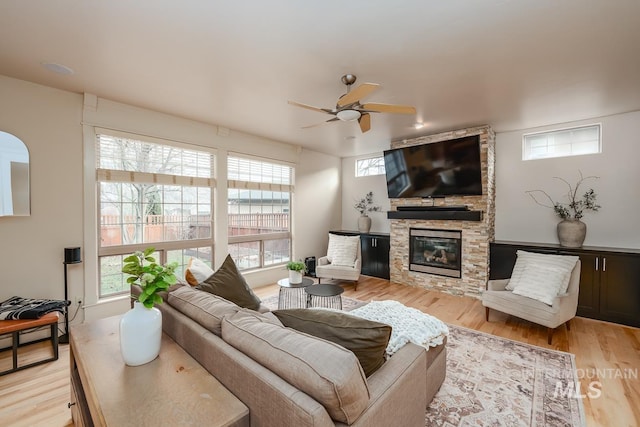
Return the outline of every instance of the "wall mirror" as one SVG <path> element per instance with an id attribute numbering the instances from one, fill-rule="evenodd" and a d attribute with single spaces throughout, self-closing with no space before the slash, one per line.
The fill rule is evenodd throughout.
<path id="1" fill-rule="evenodd" d="M 29 153 L 26 146 L 20 139 L 13 135 L 5 132 L 0 131 L 0 216 L 30 216 L 30 210 Z"/>

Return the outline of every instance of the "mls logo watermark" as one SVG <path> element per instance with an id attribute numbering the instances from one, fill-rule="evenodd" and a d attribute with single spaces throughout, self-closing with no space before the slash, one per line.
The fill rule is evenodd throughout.
<path id="1" fill-rule="evenodd" d="M 557 380 L 553 396 L 557 398 L 561 397 L 566 398 L 585 399 L 583 398 L 596 399 L 602 397 L 602 386 L 601 379 L 638 379 L 638 369 L 616 369 L 612 368 L 598 369 L 591 368 L 589 369 L 577 369 L 575 373 L 579 381 L 566 380 L 568 381 Z M 587 386 L 583 388 L 583 381 L 585 384 L 588 380 Z"/>
<path id="2" fill-rule="evenodd" d="M 572 399 L 570 398 L 583 399 L 585 398 L 596 399 L 602 396 L 602 384 L 598 381 L 592 381 L 588 384 L 583 395 L 582 383 L 579 381 L 574 382 L 570 381 L 565 384 L 561 381 L 557 381 L 554 392 L 553 397 L 556 398 L 562 397 Z"/>

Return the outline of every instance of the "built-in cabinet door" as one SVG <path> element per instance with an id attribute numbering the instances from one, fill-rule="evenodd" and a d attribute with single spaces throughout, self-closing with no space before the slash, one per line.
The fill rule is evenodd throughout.
<path id="1" fill-rule="evenodd" d="M 386 279 L 390 279 L 390 262 L 389 258 L 390 248 L 390 237 L 377 237 L 376 244 L 376 248 L 378 255 L 378 277 Z"/>
<path id="2" fill-rule="evenodd" d="M 363 234 L 361 237 L 362 263 L 361 274 L 387 279 L 390 277 L 389 266 L 390 236 L 370 235 Z"/>
<path id="3" fill-rule="evenodd" d="M 600 278 L 601 256 L 590 252 L 560 252 L 560 254 L 579 256 L 581 263 L 581 270 L 577 311 L 577 315 L 587 317 L 598 317 L 600 302 Z"/>
<path id="4" fill-rule="evenodd" d="M 640 257 L 628 255 L 607 253 L 601 256 L 600 311 L 607 320 L 624 323 L 635 326 L 640 326 Z"/>
<path id="5" fill-rule="evenodd" d="M 374 243 L 375 243 L 374 237 L 367 235 L 361 235 L 361 253 L 362 257 L 361 268 L 361 274 L 371 276 L 375 276 L 376 269 L 375 268 L 376 256 Z"/>

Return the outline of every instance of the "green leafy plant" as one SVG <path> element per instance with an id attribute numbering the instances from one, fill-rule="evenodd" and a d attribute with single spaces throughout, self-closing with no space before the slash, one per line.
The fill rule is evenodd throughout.
<path id="1" fill-rule="evenodd" d="M 574 187 L 569 182 L 562 178 L 558 177 L 553 178 L 564 182 L 568 188 L 566 195 L 568 203 L 563 203 L 554 201 L 549 194 L 542 190 L 530 190 L 525 192 L 538 204 L 553 209 L 555 214 L 563 220 L 572 219 L 578 220 L 582 218 L 585 211 L 591 211 L 596 212 L 602 207 L 596 203 L 597 193 L 591 188 L 580 197 L 578 193 L 581 185 L 586 179 L 597 179 L 600 177 L 594 176 L 583 177 L 582 173 L 579 171 L 580 178 Z M 551 204 L 542 203 L 536 198 L 536 194 L 543 194 Z"/>
<path id="2" fill-rule="evenodd" d="M 306 270 L 306 267 L 304 263 L 300 261 L 289 261 L 286 266 L 287 270 L 291 270 L 295 271 L 302 272 Z"/>
<path id="3" fill-rule="evenodd" d="M 137 284 L 143 289 L 137 300 L 147 308 L 151 308 L 155 305 L 163 302 L 162 297 L 156 293 L 166 290 L 178 281 L 174 273 L 179 264 L 175 261 L 164 266 L 157 264 L 155 258 L 150 255 L 156 250 L 152 246 L 142 251 L 137 251 L 124 259 L 125 263 L 121 271 L 132 276 L 127 278 L 129 285 Z"/>
<path id="4" fill-rule="evenodd" d="M 362 215 L 366 215 L 367 212 L 377 212 L 381 210 L 380 206 L 374 205 L 373 202 L 373 192 L 371 191 L 365 195 L 365 197 L 359 200 L 355 203 L 354 208 Z"/>

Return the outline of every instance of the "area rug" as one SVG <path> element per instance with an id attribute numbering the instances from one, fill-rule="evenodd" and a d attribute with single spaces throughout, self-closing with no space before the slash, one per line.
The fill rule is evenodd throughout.
<path id="1" fill-rule="evenodd" d="M 582 401 L 574 396 L 578 382 L 575 365 L 575 356 L 569 353 L 551 350 L 510 340 L 448 324 L 450 333 L 447 344 L 447 376 L 441 388 L 427 409 L 425 416 L 425 426 L 536 426 L 562 426 L 581 427 L 586 425 Z M 568 392 L 571 387 L 574 393 Z"/>
<path id="2" fill-rule="evenodd" d="M 425 426 L 460 427 L 477 427 L 500 426 L 510 427 L 545 426 L 582 427 L 586 425 L 582 401 L 575 397 L 576 386 L 579 382 L 576 375 L 575 356 L 569 353 L 551 350 L 506 339 L 454 325 L 448 325 L 450 334 L 447 343 L 447 377 L 425 413 Z M 363 305 L 362 301 L 342 296 L 344 311 Z M 278 300 L 277 294 L 262 301 L 269 309 L 276 309 Z"/>

